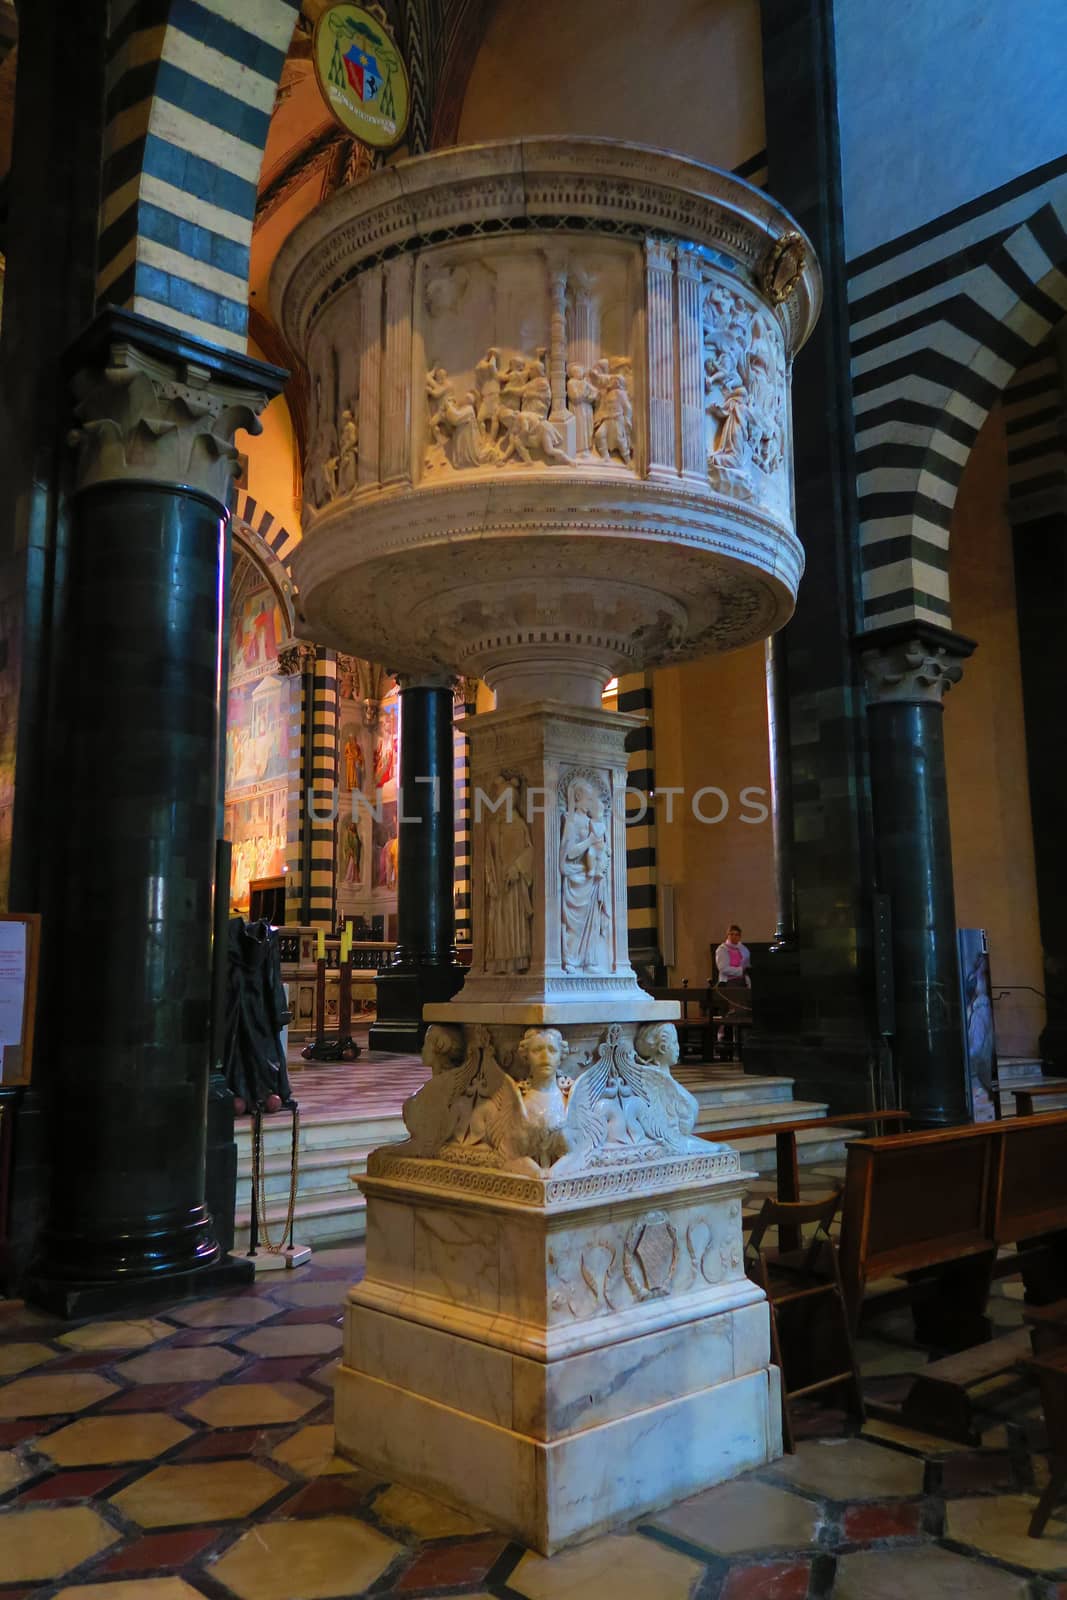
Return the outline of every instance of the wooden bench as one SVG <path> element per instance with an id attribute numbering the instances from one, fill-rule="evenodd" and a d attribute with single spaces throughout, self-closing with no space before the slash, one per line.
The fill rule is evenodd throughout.
<path id="1" fill-rule="evenodd" d="M 842 1276 L 854 1328 L 858 1326 L 866 1286 L 872 1279 L 906 1275 L 911 1282 L 917 1338 L 951 1353 L 917 1375 L 897 1420 L 970 1442 L 974 1436 L 970 1391 L 990 1377 L 1017 1367 L 1028 1351 L 1026 1329 L 987 1343 L 991 1329 L 985 1310 L 998 1248 L 1017 1244 L 1028 1299 L 1052 1301 L 1067 1293 L 1067 1113 L 1048 1113 L 970 1126 L 852 1141 L 848 1148 L 840 1250 Z"/>
<path id="2" fill-rule="evenodd" d="M 1034 1100 L 1046 1097 L 1054 1097 L 1067 1098 L 1067 1083 L 1062 1082 L 1057 1084 L 1053 1083 L 1019 1087 L 1009 1090 L 1015 1098 L 1017 1116 L 1031 1116 L 1035 1114 Z"/>
<path id="3" fill-rule="evenodd" d="M 800 1187 L 797 1133 L 833 1128 L 853 1129 L 871 1124 L 898 1124 L 910 1120 L 910 1112 L 894 1110 L 889 1111 L 866 1112 L 816 1119 L 786 1121 L 701 1130 L 697 1136 L 716 1143 L 730 1143 L 755 1136 L 773 1136 L 775 1140 L 777 1200 L 784 1203 L 794 1203 L 800 1200 Z M 782 1228 L 781 1249 L 799 1249 L 799 1242 L 793 1230 Z"/>

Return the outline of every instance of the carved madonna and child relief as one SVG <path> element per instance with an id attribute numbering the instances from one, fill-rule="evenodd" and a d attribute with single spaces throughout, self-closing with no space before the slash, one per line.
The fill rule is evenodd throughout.
<path id="1" fill-rule="evenodd" d="M 670 1074 L 678 1058 L 677 1033 L 672 1023 L 653 1023 L 638 1029 L 633 1039 L 623 1024 L 610 1024 L 596 1046 L 564 1073 L 565 1036 L 553 1027 L 528 1027 L 509 1057 L 498 1049 L 488 1029 L 478 1024 L 463 1029 L 436 1024 L 429 1027 L 422 1056 L 431 1073 L 430 1082 L 404 1104 L 403 1115 L 410 1137 L 395 1153 L 499 1170 L 526 1176 L 563 1178 L 606 1166 L 630 1166 L 674 1156 L 724 1153 L 727 1147 L 711 1145 L 693 1136 L 697 1102 Z"/>
<path id="2" fill-rule="evenodd" d="M 781 335 L 769 314 L 754 310 L 745 299 L 722 284 L 713 283 L 706 290 L 703 307 L 704 383 L 709 478 L 716 489 L 747 498 L 761 498 L 769 488 L 785 493 L 787 480 L 783 471 L 786 454 L 786 375 Z"/>
<path id="3" fill-rule="evenodd" d="M 612 872 L 610 795 L 600 774 L 582 771 L 568 774 L 559 783 L 560 831 L 559 853 L 561 953 L 563 968 L 568 973 L 603 973 L 612 969 Z"/>
<path id="4" fill-rule="evenodd" d="M 579 267 L 526 250 L 510 248 L 501 253 L 484 252 L 475 266 L 439 267 L 424 280 L 424 350 L 433 363 L 425 373 L 428 427 L 425 464 L 428 471 L 513 466 L 574 466 L 585 462 L 628 466 L 632 464 L 634 427 L 633 366 L 629 355 L 601 353 L 600 328 L 616 339 L 627 325 L 625 263 L 614 261 L 596 300 L 589 285 L 598 279 Z M 479 355 L 473 342 L 478 328 L 492 326 L 502 338 Z M 540 323 L 546 343 L 537 344 L 529 335 Z"/>

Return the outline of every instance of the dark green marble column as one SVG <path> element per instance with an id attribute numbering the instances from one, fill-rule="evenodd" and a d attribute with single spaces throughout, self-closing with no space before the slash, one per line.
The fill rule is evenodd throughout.
<path id="1" fill-rule="evenodd" d="M 67 730 L 62 768 L 51 775 L 57 795 L 53 869 L 62 875 L 63 993 L 45 997 L 60 1010 L 54 1034 L 49 1115 L 53 1162 L 50 1207 L 29 1289 L 34 1299 L 73 1314 L 166 1292 L 203 1291 L 203 1273 L 221 1254 L 205 1203 L 206 1102 L 209 1068 L 212 904 L 222 683 L 220 635 L 234 429 L 260 430 L 256 415 L 285 377 L 276 369 L 208 347 L 139 317 L 113 311 L 101 317 L 72 351 L 78 454 L 64 655 Z"/>
<path id="2" fill-rule="evenodd" d="M 454 811 L 453 691 L 449 682 L 408 682 L 400 680 L 400 749 L 398 827 L 398 943 L 391 965 L 379 973 L 377 984 L 377 1018 L 369 1033 L 372 1050 L 418 1051 L 425 1033 L 422 1006 L 447 1001 L 462 986 L 463 974 L 454 946 Z"/>
<path id="3" fill-rule="evenodd" d="M 1063 784 L 1067 763 L 1067 720 L 1064 715 L 1062 679 L 1063 632 L 1067 616 L 1067 518 L 1057 513 L 1018 522 L 1014 529 L 1014 563 L 1030 801 L 1048 1020 L 1041 1038 L 1042 1056 L 1054 1074 L 1067 1074 L 1067 828 L 1064 824 Z M 999 963 L 993 951 L 994 977 Z"/>
<path id="4" fill-rule="evenodd" d="M 964 1058 L 950 831 L 943 731 L 943 694 L 963 675 L 959 662 L 973 652 L 973 642 L 934 626 L 904 623 L 866 634 L 858 642 L 868 682 L 868 720 L 878 888 L 890 896 L 895 1003 L 894 1061 L 902 1108 L 911 1112 L 917 1126 L 956 1124 L 970 1119 L 970 1106 Z"/>

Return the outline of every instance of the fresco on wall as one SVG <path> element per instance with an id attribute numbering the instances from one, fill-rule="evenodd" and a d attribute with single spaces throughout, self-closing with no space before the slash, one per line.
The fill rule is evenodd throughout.
<path id="1" fill-rule="evenodd" d="M 287 834 L 288 744 L 288 682 L 277 673 L 278 645 L 284 625 L 271 588 L 247 558 L 236 565 L 233 588 L 226 743 L 225 835 L 232 842 L 231 907 L 238 912 L 247 913 L 250 881 L 280 876 L 284 870 Z"/>
<path id="2" fill-rule="evenodd" d="M 397 802 L 393 801 L 382 802 L 380 818 L 376 816 L 373 821 L 372 832 L 372 883 L 374 888 L 395 893 L 397 884 L 397 863 L 398 841 Z"/>

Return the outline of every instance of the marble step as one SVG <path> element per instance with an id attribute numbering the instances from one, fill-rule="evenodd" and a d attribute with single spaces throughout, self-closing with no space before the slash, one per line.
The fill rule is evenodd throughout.
<path id="1" fill-rule="evenodd" d="M 723 1104 L 702 1105 L 698 1114 L 696 1126 L 700 1132 L 713 1132 L 716 1127 L 752 1127 L 754 1134 L 761 1124 L 822 1120 L 827 1112 L 827 1103 L 784 1098 L 764 1101 L 736 1101 Z"/>
<path id="2" fill-rule="evenodd" d="M 702 1108 L 790 1103 L 795 1080 L 791 1077 L 746 1075 L 737 1071 L 721 1072 L 710 1075 L 691 1068 L 681 1067 L 674 1070 L 674 1076 L 694 1097 Z"/>
<path id="3" fill-rule="evenodd" d="M 294 1237 L 297 1244 L 323 1247 L 341 1240 L 354 1240 L 364 1238 L 366 1229 L 366 1201 L 355 1186 L 349 1183 L 347 1192 L 323 1194 L 306 1198 L 298 1197 L 294 1211 Z M 244 1250 L 248 1247 L 250 1214 L 247 1204 L 238 1208 L 235 1221 L 235 1249 Z M 275 1238 L 279 1237 L 287 1214 L 287 1197 L 268 1205 L 268 1227 L 273 1228 Z M 339 1286 L 339 1305 L 343 1298 L 343 1286 Z"/>
<path id="4" fill-rule="evenodd" d="M 297 1192 L 299 1197 L 330 1192 L 344 1192 L 350 1185 L 351 1174 L 365 1172 L 368 1155 L 377 1145 L 366 1143 L 360 1129 L 358 1139 L 321 1151 L 301 1153 L 298 1171 Z M 288 1196 L 290 1165 L 288 1152 L 277 1155 L 268 1152 L 265 1162 L 264 1182 L 268 1200 L 276 1196 Z M 247 1200 L 251 1181 L 251 1158 L 238 1154 L 238 1203 Z"/>
<path id="5" fill-rule="evenodd" d="M 1042 1077 L 1042 1061 L 1037 1057 L 1013 1057 L 998 1057 L 997 1066 L 999 1082 L 1003 1085 L 1019 1086 L 1021 1082 L 1040 1081 Z"/>
<path id="6" fill-rule="evenodd" d="M 328 1114 L 317 1112 L 301 1122 L 298 1146 L 302 1158 L 305 1153 L 326 1151 L 351 1144 L 356 1129 L 360 1140 L 371 1148 L 406 1138 L 406 1131 L 399 1111 L 371 1116 L 358 1115 L 350 1109 Z M 291 1120 L 287 1114 L 264 1119 L 264 1149 L 268 1157 L 279 1155 L 288 1156 L 291 1146 Z M 250 1164 L 252 1131 L 250 1118 L 241 1118 L 234 1124 L 239 1160 L 244 1159 Z"/>

